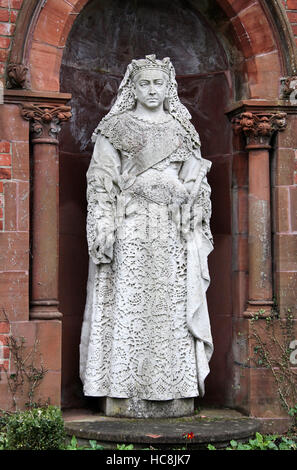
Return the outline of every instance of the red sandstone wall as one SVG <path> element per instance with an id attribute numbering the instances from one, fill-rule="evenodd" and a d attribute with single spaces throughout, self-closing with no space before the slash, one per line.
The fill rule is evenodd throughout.
<path id="1" fill-rule="evenodd" d="M 10 50 L 15 28 L 15 24 L 17 19 L 18 13 L 21 7 L 24 0 L 0 0 L 0 79 L 4 74 L 5 66 Z"/>
<path id="2" fill-rule="evenodd" d="M 51 404 L 60 404 L 61 386 L 61 323 L 57 321 L 29 321 L 29 264 L 30 260 L 29 231 L 30 178 L 29 171 L 29 123 L 21 117 L 19 106 L 0 103 L 0 409 L 12 409 L 12 397 L 8 390 L 6 371 L 13 372 L 14 366 L 7 342 L 8 335 L 13 335 L 17 338 L 25 337 L 27 352 L 31 352 L 37 340 L 39 345 L 38 350 L 48 371 L 35 397 L 36 401 L 46 402 L 49 398 Z M 4 83 L 4 69 L 10 53 L 17 16 L 22 5 L 27 0 L 0 0 L 0 80 Z M 23 408 L 28 400 L 27 393 L 18 395 L 17 406 Z"/>
<path id="3" fill-rule="evenodd" d="M 274 225 L 273 230 L 274 234 L 275 270 L 275 284 L 278 294 L 278 301 L 280 312 L 284 315 L 290 310 L 296 312 L 297 272 L 297 163 L 297 116 L 290 116 L 288 119 L 288 127 L 285 133 L 279 133 L 278 149 L 275 164 L 274 197 Z"/>
<path id="4" fill-rule="evenodd" d="M 1 235 L 0 294 L 1 303 L 0 308 L 0 372 L 1 376 L 0 389 L 0 407 L 5 409 L 11 407 L 11 398 L 7 392 L 7 386 L 5 370 L 9 370 L 10 354 L 7 345 L 7 337 L 11 333 L 13 321 L 28 320 L 29 295 L 28 290 L 29 264 L 29 186 L 28 123 L 21 120 L 17 106 L 0 105 L 0 227 Z M 4 83 L 5 66 L 9 58 L 18 13 L 24 0 L 0 0 L 0 80 Z M 9 323 L 5 321 L 7 316 Z"/>
<path id="5" fill-rule="evenodd" d="M 30 220 L 29 216 L 30 196 L 29 139 L 29 123 L 21 117 L 19 105 L 0 105 L 0 173 L 1 205 L 0 260 L 0 409 L 10 409 L 12 404 L 11 395 L 8 390 L 5 370 L 13 373 L 14 367 L 11 355 L 7 346 L 7 336 L 11 334 L 18 338 L 24 337 L 26 341 L 27 352 L 32 351 L 36 340 L 38 344 L 38 350 L 42 357 L 45 368 L 48 370 L 35 398 L 45 403 L 50 397 L 50 404 L 60 404 L 61 384 L 60 372 L 61 368 L 61 321 L 29 321 L 29 273 L 30 253 L 29 236 Z M 18 397 L 18 406 L 23 408 L 29 397 L 24 393 Z"/>
<path id="6" fill-rule="evenodd" d="M 20 9 L 26 7 L 26 0 L 0 0 L 0 80 L 3 80 L 6 63 L 10 52 L 18 14 Z M 290 21 L 296 40 L 297 45 L 297 0 L 282 0 L 283 4 L 287 11 L 289 21 Z M 65 3 L 71 4 L 70 1 Z M 59 0 L 62 2 L 65 0 Z"/>
<path id="7" fill-rule="evenodd" d="M 278 152 L 277 160 L 275 188 L 275 204 L 277 215 L 277 222 L 275 228 L 275 249 L 277 262 L 276 269 L 276 285 L 279 292 L 279 297 L 280 309 L 284 311 L 289 308 L 296 307 L 297 275 L 297 149 L 297 137 L 296 139 L 297 119 L 295 115 L 289 122 L 289 129 L 285 135 L 280 135 L 280 148 Z M 297 45 L 297 0 L 283 0 L 287 13 L 295 38 Z"/>
<path id="8" fill-rule="evenodd" d="M 4 84 L 4 76 L 6 63 L 8 60 L 14 33 L 18 13 L 24 0 L 0 0 L 0 79 Z M 9 194 L 6 209 L 4 202 L 4 188 L 8 191 L 9 185 L 5 185 L 5 181 L 10 181 L 12 177 L 11 169 L 12 147 L 12 143 L 3 139 L 2 131 L 1 130 L 0 139 L 0 230 L 6 230 L 9 225 L 11 228 L 11 220 L 12 214 L 9 214 Z M 6 228 L 5 225 L 5 214 L 6 216 Z"/>
<path id="9" fill-rule="evenodd" d="M 0 105 L 0 201 L 1 205 L 0 212 L 0 225 L 1 229 L 0 238 L 1 251 L 0 260 L 0 341 L 5 344 L 5 336 L 13 322 L 27 321 L 29 317 L 29 195 L 29 132 L 28 123 L 21 118 L 18 106 L 14 105 Z M 3 352 L 5 360 L 4 364 L 7 368 L 9 356 L 6 347 Z M 9 318 L 10 326 L 5 323 L 5 316 Z"/>
<path id="10" fill-rule="evenodd" d="M 295 37 L 296 43 L 297 45 L 297 0 L 282 0 L 283 3 L 287 11 L 288 18 L 292 26 L 293 32 Z"/>
<path id="11" fill-rule="evenodd" d="M 297 46 L 297 0 L 283 0 L 283 3 L 287 11 L 288 18 L 291 24 Z M 295 187 L 290 189 L 290 198 L 289 205 L 290 203 L 291 228 L 293 232 L 297 232 L 297 192 L 297 188 Z M 292 150 L 290 153 L 288 168 L 288 172 L 289 171 L 293 172 L 294 177 L 293 181 L 290 179 L 290 185 L 294 184 L 297 185 L 297 152 L 296 148 L 297 144 L 293 150 L 295 153 L 295 159 L 292 155 Z M 295 126 L 291 132 L 296 135 L 296 121 Z"/>

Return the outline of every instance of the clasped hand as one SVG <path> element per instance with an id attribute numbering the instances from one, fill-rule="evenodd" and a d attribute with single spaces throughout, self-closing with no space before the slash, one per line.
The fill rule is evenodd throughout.
<path id="1" fill-rule="evenodd" d="M 109 248 L 113 245 L 114 241 L 114 236 L 113 232 L 108 231 L 108 232 L 104 229 L 98 229 L 97 227 L 97 235 L 96 239 L 94 243 L 94 250 L 97 251 L 101 251 L 101 252 L 108 248 Z"/>

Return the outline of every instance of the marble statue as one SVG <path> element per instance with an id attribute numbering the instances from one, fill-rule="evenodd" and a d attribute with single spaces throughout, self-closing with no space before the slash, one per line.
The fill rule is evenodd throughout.
<path id="1" fill-rule="evenodd" d="M 213 350 L 213 345 L 206 296 L 206 292 L 210 281 L 207 258 L 213 247 L 209 222 L 211 215 L 210 189 L 206 176 L 212 164 L 201 156 L 199 135 L 190 121 L 191 115 L 179 100 L 174 68 L 169 58 L 159 60 L 152 54 L 144 59 L 134 60 L 128 67 L 111 110 L 100 122 L 93 135 L 94 151 L 87 175 L 87 237 L 90 257 L 86 304 L 80 344 L 80 373 L 85 396 L 106 397 L 118 404 L 126 400 L 129 404 L 129 416 L 150 416 L 159 415 L 153 404 L 173 415 L 186 414 L 185 409 L 178 404 L 204 394 L 204 381 L 209 372 L 209 363 Z"/>

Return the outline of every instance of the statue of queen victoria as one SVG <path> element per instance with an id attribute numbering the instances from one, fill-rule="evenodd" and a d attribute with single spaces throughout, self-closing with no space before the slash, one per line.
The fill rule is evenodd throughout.
<path id="1" fill-rule="evenodd" d="M 87 233 L 90 260 L 86 304 L 80 344 L 80 373 L 85 396 L 102 397 L 117 403 L 118 414 L 138 417 L 159 416 L 157 409 L 162 408 L 167 416 L 189 415 L 189 409 L 179 405 L 184 402 L 193 404 L 193 397 L 204 396 L 204 381 L 209 372 L 209 363 L 213 348 L 206 296 L 206 292 L 210 281 L 207 259 L 213 247 L 209 223 L 211 214 L 210 189 L 206 176 L 212 164 L 201 157 L 199 136 L 190 121 L 191 116 L 178 98 L 174 67 L 169 58 L 158 60 L 153 54 L 144 59 L 132 60 L 120 85 L 116 100 L 110 111 L 100 122 L 93 134 L 94 148 L 92 159 L 87 174 L 87 198 L 88 202 Z M 125 411 L 118 403 L 128 403 Z M 107 414 L 116 414 L 112 406 Z"/>

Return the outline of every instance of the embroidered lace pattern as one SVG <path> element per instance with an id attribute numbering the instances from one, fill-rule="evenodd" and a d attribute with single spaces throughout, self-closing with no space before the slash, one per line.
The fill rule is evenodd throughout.
<path id="1" fill-rule="evenodd" d="M 202 208 L 202 230 L 205 236 L 213 243 L 213 238 L 210 227 L 210 223 L 212 208 L 210 196 L 210 188 L 207 182 L 204 182 L 201 186 L 201 188 L 198 195 L 196 203 L 198 207 Z"/>
<path id="2" fill-rule="evenodd" d="M 179 123 L 169 115 L 166 121 L 159 123 L 149 122 L 135 117 L 133 113 L 125 112 L 125 113 L 111 117 L 107 120 L 102 121 L 98 127 L 101 134 L 108 138 L 111 143 L 116 149 L 120 151 L 122 155 L 129 159 L 136 158 L 140 151 L 145 147 L 148 142 L 172 141 L 179 137 L 179 141 L 183 141 L 183 145 L 179 147 L 175 154 L 176 161 L 183 161 L 189 158 L 189 138 Z M 170 161 L 174 161 L 172 155 Z"/>
<path id="3" fill-rule="evenodd" d="M 88 340 L 88 354 L 84 376 L 84 394 L 93 396 L 134 397 L 151 400 L 165 400 L 177 398 L 198 396 L 194 340 L 187 327 L 185 314 L 186 304 L 186 254 L 183 240 L 178 239 L 174 224 L 162 228 L 162 218 L 157 216 L 159 208 L 150 204 L 150 214 L 142 199 L 138 213 L 145 209 L 145 214 L 125 219 L 124 236 L 115 240 L 113 265 L 105 265 L 97 271 L 95 280 L 94 311 L 91 334 Z M 139 232 L 140 217 L 155 217 L 158 230 L 146 239 Z M 163 229 L 167 231 L 166 235 L 162 236 Z"/>

